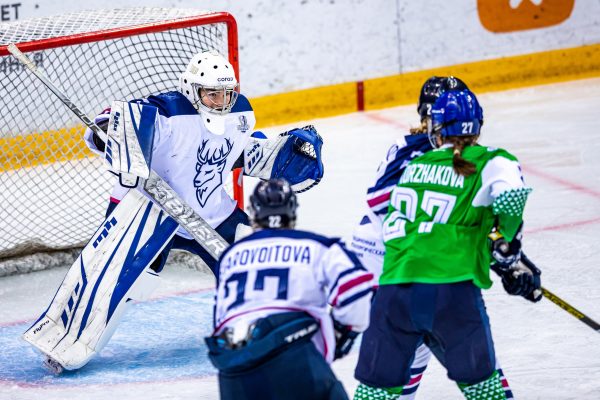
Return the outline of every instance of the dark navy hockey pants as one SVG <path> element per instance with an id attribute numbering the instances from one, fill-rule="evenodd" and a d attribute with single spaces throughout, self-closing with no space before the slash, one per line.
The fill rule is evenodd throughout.
<path id="1" fill-rule="evenodd" d="M 226 400 L 347 400 L 348 397 L 341 383 L 336 377 L 321 353 L 317 350 L 312 342 L 308 340 L 291 346 L 271 359 L 247 371 L 239 373 L 219 373 L 220 400 Z"/>
<path id="2" fill-rule="evenodd" d="M 460 383 L 471 384 L 480 382 L 490 377 L 495 369 L 495 354 L 489 323 L 480 289 L 470 281 L 449 284 L 424 284 L 420 283 L 389 285 L 380 286 L 375 296 L 371 311 L 370 325 L 363 337 L 355 377 L 361 382 L 370 386 L 386 388 L 402 386 L 408 383 L 410 378 L 410 368 L 416 348 L 424 342 L 447 370 L 449 378 Z"/>

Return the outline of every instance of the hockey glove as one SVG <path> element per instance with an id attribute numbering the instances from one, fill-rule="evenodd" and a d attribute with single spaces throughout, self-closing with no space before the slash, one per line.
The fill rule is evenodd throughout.
<path id="1" fill-rule="evenodd" d="M 516 295 L 521 296 L 530 301 L 536 302 L 542 299 L 541 284 L 541 271 L 522 253 L 520 261 L 516 265 L 508 266 L 497 263 L 490 267 L 501 276 L 503 286 L 506 292 L 512 295 Z"/>
<path id="2" fill-rule="evenodd" d="M 84 140 L 87 146 L 95 153 L 101 156 L 104 156 L 105 148 L 106 144 L 104 139 L 102 138 L 91 129 L 87 128 L 84 134 Z M 108 127 L 110 112 L 110 108 L 103 110 L 103 112 L 94 118 L 94 121 L 102 131 L 106 134 Z"/>
<path id="3" fill-rule="evenodd" d="M 266 139 L 253 135 L 244 152 L 244 173 L 249 176 L 265 179 L 283 178 L 289 182 L 294 192 L 299 193 L 307 190 L 319 183 L 323 175 L 323 165 L 321 155 L 321 149 L 324 142 L 313 126 L 307 126 L 302 128 L 296 128 L 280 134 L 276 138 Z"/>
<path id="4" fill-rule="evenodd" d="M 492 256 L 495 262 L 501 264 L 505 267 L 509 267 L 514 265 L 519 262 L 521 255 L 522 223 L 517 233 L 511 242 L 507 242 L 505 238 L 500 234 L 495 227 L 488 236 L 491 241 L 491 248 Z"/>
<path id="5" fill-rule="evenodd" d="M 106 144 L 105 143 L 96 133 L 93 133 L 92 140 L 93 138 L 93 142 L 100 151 L 104 152 Z M 97 124 L 100 129 L 106 133 L 108 131 L 108 127 L 109 119 L 107 118 L 98 120 Z"/>
<path id="6" fill-rule="evenodd" d="M 276 158 L 273 168 L 271 178 L 285 178 L 290 184 L 295 193 L 299 193 L 308 190 L 319 183 L 323 175 L 323 166 L 321 156 L 321 148 L 323 144 L 323 140 L 312 125 L 301 128 L 296 128 L 284 133 L 280 134 L 281 137 L 289 136 L 290 138 L 282 148 Z"/>
<path id="7" fill-rule="evenodd" d="M 333 318 L 334 329 L 336 341 L 336 344 L 334 356 L 334 360 L 340 359 L 347 355 L 350 351 L 353 345 L 355 340 L 359 334 L 359 332 L 353 331 L 350 326 L 344 325 L 334 319 Z"/>

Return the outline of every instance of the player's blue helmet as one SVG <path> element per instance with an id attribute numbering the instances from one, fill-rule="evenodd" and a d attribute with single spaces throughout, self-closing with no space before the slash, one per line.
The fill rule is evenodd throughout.
<path id="1" fill-rule="evenodd" d="M 289 183 L 283 179 L 273 179 L 266 181 L 262 181 L 258 183 L 250 197 L 249 214 L 253 223 L 264 228 L 282 228 L 293 227 L 296 219 L 296 210 L 298 206 L 296 196 Z"/>
<path id="2" fill-rule="evenodd" d="M 478 136 L 483 122 L 483 111 L 474 93 L 469 90 L 462 90 L 460 91 L 449 91 L 444 93 L 437 99 L 432 108 L 431 115 L 432 124 L 429 133 L 430 140 L 435 144 L 435 136 L 441 136 L 442 138 L 454 136 Z"/>

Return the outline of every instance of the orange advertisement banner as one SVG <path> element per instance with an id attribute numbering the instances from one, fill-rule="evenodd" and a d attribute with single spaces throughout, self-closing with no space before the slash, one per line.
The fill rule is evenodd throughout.
<path id="1" fill-rule="evenodd" d="M 477 3 L 479 18 L 484 28 L 492 32 L 502 33 L 543 28 L 559 24 L 568 19 L 573 10 L 575 0 L 478 0 Z"/>

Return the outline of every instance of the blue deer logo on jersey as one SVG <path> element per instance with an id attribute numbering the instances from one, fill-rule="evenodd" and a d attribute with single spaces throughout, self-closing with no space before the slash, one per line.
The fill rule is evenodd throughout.
<path id="1" fill-rule="evenodd" d="M 229 139 L 225 138 L 225 143 L 220 145 L 219 147 L 207 146 L 209 140 L 203 140 L 198 150 L 197 155 L 196 174 L 194 178 L 194 186 L 196 189 L 196 196 L 200 205 L 203 207 L 208 199 L 217 188 L 222 185 L 223 181 L 222 175 L 226 162 L 227 158 L 232 150 L 233 144 Z"/>

